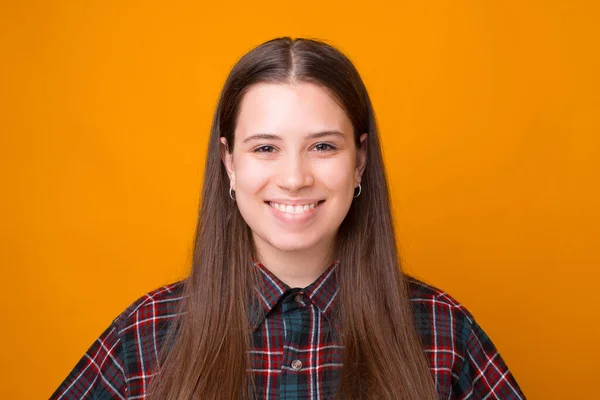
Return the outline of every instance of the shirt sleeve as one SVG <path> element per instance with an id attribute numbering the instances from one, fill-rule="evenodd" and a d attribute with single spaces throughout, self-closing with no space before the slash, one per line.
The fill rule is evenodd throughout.
<path id="1" fill-rule="evenodd" d="M 52 400 L 81 400 L 92 399 L 96 400 L 123 399 L 127 397 L 127 389 L 123 359 L 123 348 L 117 327 L 114 322 L 91 346 L 60 386 L 50 398 Z"/>
<path id="2" fill-rule="evenodd" d="M 472 328 L 467 337 L 465 348 L 465 359 L 454 386 L 455 398 L 460 399 L 479 399 L 518 400 L 525 399 L 525 397 L 498 351 L 490 339 L 478 324 L 473 322 Z"/>

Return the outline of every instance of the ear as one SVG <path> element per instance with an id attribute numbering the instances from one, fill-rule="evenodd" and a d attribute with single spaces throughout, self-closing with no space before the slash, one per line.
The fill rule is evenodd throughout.
<path id="1" fill-rule="evenodd" d="M 227 171 L 230 181 L 230 187 L 235 189 L 235 170 L 233 162 L 233 154 L 229 151 L 229 147 L 226 138 L 222 137 L 220 139 L 221 144 L 220 145 L 220 153 L 221 159 Z"/>
<path id="2" fill-rule="evenodd" d="M 356 157 L 355 180 L 358 186 L 359 182 L 360 183 L 366 166 L 367 156 L 367 140 L 368 134 L 364 133 L 359 137 L 360 146 L 356 150 Z"/>

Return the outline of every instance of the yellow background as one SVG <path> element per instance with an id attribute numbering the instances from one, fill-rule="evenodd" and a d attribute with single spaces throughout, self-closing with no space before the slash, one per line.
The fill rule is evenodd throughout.
<path id="1" fill-rule="evenodd" d="M 370 91 L 380 124 L 404 264 L 409 272 L 451 293 L 469 308 L 495 342 L 527 395 L 533 399 L 598 399 L 600 329 L 597 290 L 600 263 L 599 112 L 597 5 L 595 1 L 368 1 L 304 2 L 180 1 L 13 1 L 0 4 L 0 179 L 0 264 L 2 268 L 0 391 L 1 399 L 46 399 L 103 329 L 133 300 L 153 288 L 183 277 L 188 267 L 210 121 L 222 83 L 234 61 L 253 46 L 278 35 L 306 36 L 327 39 L 347 53 L 355 62 Z"/>

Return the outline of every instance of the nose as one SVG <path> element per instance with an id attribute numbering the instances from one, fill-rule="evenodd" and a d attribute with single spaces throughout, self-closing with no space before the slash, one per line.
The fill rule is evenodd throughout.
<path id="1" fill-rule="evenodd" d="M 293 155 L 293 156 L 282 158 L 277 166 L 276 177 L 276 184 L 281 188 L 290 193 L 295 193 L 301 190 L 301 189 L 312 185 L 314 180 L 309 161 L 305 159 L 302 155 Z"/>

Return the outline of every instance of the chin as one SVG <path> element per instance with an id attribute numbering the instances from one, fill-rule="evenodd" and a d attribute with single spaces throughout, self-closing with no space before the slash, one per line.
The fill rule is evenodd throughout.
<path id="1" fill-rule="evenodd" d="M 270 242 L 269 244 L 276 249 L 283 252 L 298 252 L 310 250 L 316 246 L 316 243 L 306 243 L 294 241 L 283 241 L 279 240 L 274 242 Z"/>
<path id="2" fill-rule="evenodd" d="M 300 252 L 310 250 L 318 246 L 322 241 L 320 238 L 306 237 L 308 235 L 290 235 L 287 237 L 285 237 L 289 235 L 282 234 L 275 237 L 268 238 L 267 243 L 271 246 L 279 251 L 286 252 Z"/>

